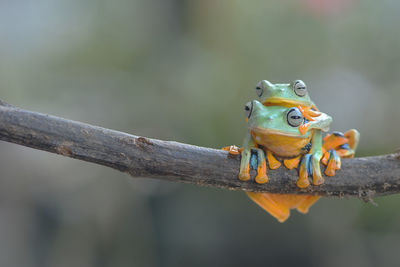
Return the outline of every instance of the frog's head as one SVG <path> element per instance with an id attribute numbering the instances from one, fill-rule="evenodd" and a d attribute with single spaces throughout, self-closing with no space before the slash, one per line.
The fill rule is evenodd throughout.
<path id="1" fill-rule="evenodd" d="M 323 113 L 313 121 L 308 121 L 298 107 L 272 106 L 266 106 L 256 100 L 247 103 L 244 110 L 248 120 L 248 128 L 252 131 L 256 129 L 265 133 L 272 134 L 295 137 L 308 137 L 311 129 L 319 129 L 323 131 L 327 131 L 332 120 L 331 117 Z"/>
<path id="2" fill-rule="evenodd" d="M 248 119 L 248 128 L 251 130 L 255 130 L 262 131 L 266 133 L 273 134 L 288 136 L 300 136 L 301 134 L 298 129 L 304 122 L 304 118 L 300 110 L 296 107 L 289 108 L 281 106 L 265 106 L 260 102 L 256 100 L 247 103 L 245 107 L 245 113 Z"/>
<path id="3" fill-rule="evenodd" d="M 291 107 L 299 105 L 310 107 L 315 106 L 311 100 L 307 91 L 307 88 L 304 82 L 300 80 L 296 80 L 289 84 L 273 84 L 266 80 L 261 80 L 256 86 L 256 92 L 260 99 L 263 104 L 267 106 L 278 105 Z"/>

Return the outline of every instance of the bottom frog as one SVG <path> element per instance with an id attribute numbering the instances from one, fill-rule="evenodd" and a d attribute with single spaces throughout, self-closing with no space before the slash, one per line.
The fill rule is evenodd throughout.
<path id="1" fill-rule="evenodd" d="M 304 188 L 310 185 L 309 177 L 314 185 L 319 185 L 324 182 L 320 169 L 320 160 L 326 167 L 325 172 L 326 176 L 333 176 L 341 166 L 341 157 L 353 157 L 359 140 L 359 134 L 357 130 L 350 130 L 344 134 L 336 132 L 321 138 L 321 131 L 327 131 L 332 120 L 329 116 L 323 113 L 314 120 L 310 121 L 303 117 L 301 110 L 296 107 L 266 106 L 255 100 L 246 104 L 245 110 L 247 117 L 248 132 L 244 142 L 243 148 L 239 149 L 234 146 L 223 148 L 233 154 L 242 154 L 239 179 L 243 181 L 250 181 L 250 168 L 257 170 L 255 181 L 260 184 L 268 182 L 267 165 L 272 169 L 278 169 L 282 164 L 289 169 L 298 168 L 299 178 L 297 182 L 297 187 Z M 290 209 L 296 209 L 302 213 L 307 213 L 309 208 L 321 197 L 306 195 L 296 195 L 247 192 L 248 196 L 256 203 L 273 216 L 280 222 L 284 222 L 290 215 Z"/>

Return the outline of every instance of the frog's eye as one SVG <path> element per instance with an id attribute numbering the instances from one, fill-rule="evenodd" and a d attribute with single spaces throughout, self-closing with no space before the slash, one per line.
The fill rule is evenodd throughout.
<path id="1" fill-rule="evenodd" d="M 252 111 L 253 107 L 253 103 L 252 102 L 248 102 L 248 104 L 247 102 L 244 109 L 245 113 L 245 116 L 248 118 L 250 118 Z"/>
<path id="2" fill-rule="evenodd" d="M 289 125 L 293 127 L 297 127 L 301 125 L 302 124 L 304 119 L 302 114 L 298 108 L 290 108 L 287 114 L 287 121 Z"/>
<path id="3" fill-rule="evenodd" d="M 307 90 L 306 86 L 304 82 L 300 80 L 296 80 L 293 85 L 293 89 L 296 94 L 297 95 L 302 97 L 306 95 L 307 94 Z"/>
<path id="4" fill-rule="evenodd" d="M 260 97 L 261 97 L 263 93 L 263 83 L 261 80 L 256 86 L 256 92 L 259 98 Z"/>

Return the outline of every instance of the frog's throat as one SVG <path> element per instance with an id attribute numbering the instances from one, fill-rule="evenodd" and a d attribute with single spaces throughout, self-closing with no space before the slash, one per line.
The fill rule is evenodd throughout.
<path id="1" fill-rule="evenodd" d="M 305 106 L 311 106 L 314 104 L 309 102 L 303 101 L 297 101 L 284 98 L 274 97 L 270 97 L 272 98 L 268 98 L 263 101 L 263 105 L 268 106 L 278 106 L 291 107 L 300 105 Z"/>
<path id="2" fill-rule="evenodd" d="M 256 127 L 249 130 L 255 143 L 262 146 L 267 150 L 271 152 L 276 156 L 283 158 L 292 158 L 305 153 L 304 149 L 310 142 L 313 134 L 311 132 L 307 132 L 305 135 L 284 133 L 276 130 L 267 129 L 263 128 Z"/>
<path id="3" fill-rule="evenodd" d="M 258 127 L 253 127 L 255 128 L 251 128 L 250 130 L 258 135 L 276 135 L 281 136 L 292 137 L 301 139 L 305 139 L 309 137 L 310 132 L 306 132 L 303 136 L 299 131 L 298 135 L 297 133 L 290 133 L 279 131 L 280 130 L 269 129 Z"/>

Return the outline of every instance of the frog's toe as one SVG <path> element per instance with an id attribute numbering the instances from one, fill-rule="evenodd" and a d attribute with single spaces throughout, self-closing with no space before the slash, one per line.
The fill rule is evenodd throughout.
<path id="1" fill-rule="evenodd" d="M 314 175 L 313 178 L 313 184 L 316 185 L 322 185 L 325 181 L 323 177 L 322 176 L 318 176 Z"/>
<path id="2" fill-rule="evenodd" d="M 321 160 L 321 162 L 325 165 L 327 165 L 330 157 L 330 151 L 326 151 L 323 156 Z"/>
<path id="3" fill-rule="evenodd" d="M 259 176 L 258 174 L 255 178 L 256 183 L 261 184 L 267 183 L 268 181 L 269 180 L 267 175 Z"/>
<path id="4" fill-rule="evenodd" d="M 221 148 L 222 150 L 227 151 L 230 153 L 228 154 L 235 155 L 239 155 L 241 153 L 241 149 L 235 145 L 230 145 L 232 146 L 229 146 Z"/>
<path id="5" fill-rule="evenodd" d="M 267 151 L 266 156 L 268 161 L 269 167 L 270 169 L 275 170 L 273 169 L 277 169 L 281 166 L 281 162 L 279 162 L 273 155 L 270 151 Z"/>
<path id="6" fill-rule="evenodd" d="M 286 159 L 283 161 L 286 168 L 288 168 L 290 170 L 294 168 L 297 168 L 299 164 L 300 160 L 300 156 L 298 156 L 298 157 L 290 159 Z"/>
<path id="7" fill-rule="evenodd" d="M 298 183 L 296 183 L 299 188 L 307 188 L 310 184 L 309 179 L 308 181 L 308 177 L 299 177 L 299 178 L 297 182 Z"/>
<path id="8" fill-rule="evenodd" d="M 239 180 L 243 181 L 247 181 L 250 180 L 250 174 L 248 173 L 239 173 L 239 177 L 238 175 Z"/>

